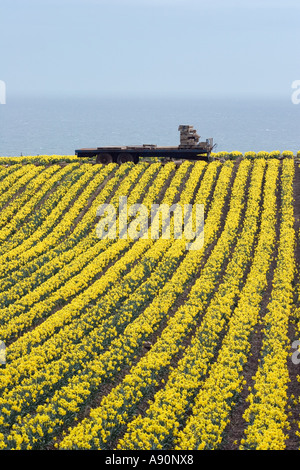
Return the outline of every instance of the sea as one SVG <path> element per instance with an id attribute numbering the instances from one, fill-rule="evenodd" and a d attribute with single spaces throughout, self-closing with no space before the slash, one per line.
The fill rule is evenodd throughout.
<path id="1" fill-rule="evenodd" d="M 261 151 L 286 150 L 293 151 L 295 155 L 300 149 L 300 105 L 294 104 L 289 97 L 285 98 L 270 97 L 266 98 L 250 97 L 154 97 L 92 97 L 54 96 L 40 97 L 16 96 L 7 98 L 5 104 L 0 104 L 0 156 L 51 155 L 74 155 L 77 148 L 90 147 L 153 144 L 166 146 L 179 144 L 179 125 L 192 125 L 200 136 L 200 141 L 204 141 L 208 138 L 213 138 L 214 152 L 226 151 L 255 152 Z"/>

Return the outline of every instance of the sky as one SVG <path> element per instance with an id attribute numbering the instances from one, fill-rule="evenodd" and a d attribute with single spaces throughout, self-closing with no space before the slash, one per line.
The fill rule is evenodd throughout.
<path id="1" fill-rule="evenodd" d="M 231 95 L 278 97 L 290 96 L 292 83 L 300 78 L 300 0 L 90 0 L 0 0 L 0 80 L 5 81 L 7 98 L 18 95 L 126 97 L 131 96 L 226 96 Z"/>

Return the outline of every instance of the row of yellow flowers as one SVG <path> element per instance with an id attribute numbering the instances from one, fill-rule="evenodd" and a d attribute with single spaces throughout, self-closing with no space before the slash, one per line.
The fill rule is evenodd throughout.
<path id="1" fill-rule="evenodd" d="M 43 258 L 43 263 L 40 269 L 35 269 L 31 276 L 29 272 L 25 279 L 18 277 L 18 273 L 14 273 L 5 280 L 3 286 L 3 291 L 0 295 L 0 306 L 5 307 L 22 297 L 27 293 L 49 279 L 52 275 L 52 278 L 55 274 L 61 283 L 65 281 L 68 277 L 66 272 L 60 272 L 65 265 L 70 270 L 70 263 L 77 257 L 94 245 L 95 241 L 93 237 L 89 237 L 88 240 L 81 240 L 74 248 L 74 243 L 64 243 L 54 247 L 51 256 L 49 250 L 47 253 L 47 259 Z M 98 172 L 88 184 L 90 195 L 102 182 L 104 176 L 102 172 Z M 102 202 L 109 196 L 109 191 L 102 191 Z M 99 250 L 103 249 L 103 247 L 99 247 Z M 90 234 L 95 232 L 91 230 Z M 83 266 L 85 263 L 79 263 Z M 56 177 L 61 177 L 61 175 Z M 24 277 L 24 269 L 23 274 Z"/>
<path id="2" fill-rule="evenodd" d="M 20 188 L 22 188 L 22 184 L 26 183 L 27 179 L 26 178 L 26 174 L 29 170 L 19 165 L 12 168 L 5 168 L 1 167 L 1 187 L 0 200 L 1 206 L 7 203 Z"/>
<path id="3" fill-rule="evenodd" d="M 282 169 L 281 184 L 282 193 L 280 234 L 277 261 L 272 287 L 271 299 L 267 307 L 267 313 L 262 319 L 264 337 L 261 352 L 259 366 L 254 378 L 254 384 L 251 392 L 247 399 L 249 405 L 244 414 L 244 419 L 249 423 L 245 431 L 245 438 L 241 441 L 240 449 L 273 450 L 285 450 L 287 436 L 286 432 L 289 427 L 287 412 L 287 391 L 289 379 L 288 363 L 290 359 L 290 342 L 288 334 L 289 319 L 291 312 L 293 300 L 293 284 L 295 264 L 294 257 L 295 240 L 293 198 L 294 161 L 284 160 Z"/>
<path id="4" fill-rule="evenodd" d="M 249 191 L 247 209 L 243 223 L 243 230 L 238 239 L 236 247 L 224 274 L 224 279 L 217 292 L 210 303 L 200 325 L 196 330 L 190 345 L 175 369 L 171 371 L 166 386 L 155 395 L 153 403 L 149 407 L 145 417 L 139 416 L 128 425 L 124 438 L 118 444 L 118 449 L 139 449 L 170 448 L 185 415 L 191 407 L 196 393 L 209 368 L 219 341 L 219 335 L 226 325 L 239 292 L 241 282 L 245 268 L 249 259 L 257 227 L 259 212 L 259 204 L 263 177 L 264 161 L 257 161 L 254 165 Z M 223 243 L 227 244 L 232 236 L 233 224 L 239 223 L 240 212 L 244 195 L 245 176 L 248 170 L 247 162 L 243 171 L 243 178 L 237 176 L 231 197 L 232 210 L 228 215 L 227 223 L 222 234 L 223 241 L 220 240 L 220 249 L 218 254 L 219 258 L 223 249 Z M 203 288 L 205 279 L 203 279 L 196 293 L 197 297 Z M 186 311 L 190 309 L 190 301 L 183 307 Z M 209 261 L 207 267 L 213 269 L 213 264 Z M 198 305 L 195 298 L 194 306 Z"/>
<path id="5" fill-rule="evenodd" d="M 64 395 L 65 397 L 68 393 L 72 395 L 72 388 L 76 387 L 76 377 L 75 375 L 70 384 L 66 390 L 63 389 L 55 395 L 55 402 L 57 404 L 52 410 L 52 414 L 62 399 L 64 403 L 65 401 Z M 114 338 L 115 345 L 110 352 L 111 359 L 109 357 L 105 360 L 106 353 L 102 355 L 104 364 L 113 359 L 114 355 L 118 358 L 118 353 L 116 356 L 117 351 L 128 354 L 128 348 L 124 349 L 119 343 L 118 338 Z M 99 359 L 95 359 L 97 360 L 92 361 L 88 368 L 81 374 L 78 374 L 80 381 L 80 375 L 83 377 L 83 378 L 90 374 L 93 376 L 96 381 L 102 379 L 98 375 L 94 369 L 95 366 L 98 367 Z M 57 424 L 57 418 L 60 422 L 58 410 L 56 410 L 56 418 L 53 417 L 53 425 Z M 173 187 L 173 199 L 176 194 L 178 186 L 176 183 Z M 76 394 L 79 405 L 84 395 Z M 174 247 L 172 255 L 174 259 L 179 256 Z M 51 411 L 51 407 L 45 405 L 43 409 L 48 410 L 49 414 Z M 142 328 L 147 328 L 147 323 L 142 322 L 141 325 Z M 136 247 L 139 244 L 144 246 L 145 242 L 141 240 L 140 243 L 136 243 Z M 169 269 L 166 269 L 165 274 L 167 277 L 169 274 Z M 165 243 L 167 241 L 161 240 L 157 241 Z M 124 335 L 124 339 L 126 339 L 128 335 Z M 141 300 L 139 295 L 137 300 Z M 147 295 L 147 292 L 145 291 L 144 295 Z M 82 384 L 84 384 L 84 379 L 83 380 Z M 166 266 L 168 268 L 171 266 Z M 128 339 L 130 339 L 130 335 Z M 109 366 L 109 362 L 107 365 Z M 91 386 L 93 385 L 91 382 Z"/>
<path id="6" fill-rule="evenodd" d="M 280 158 L 278 157 L 293 159 L 295 154 L 291 151 L 287 150 L 282 151 L 276 150 L 267 152 L 269 151 L 257 151 L 259 152 L 250 151 L 243 153 L 239 151 L 235 151 L 229 152 L 228 151 L 212 152 L 211 155 L 212 158 L 221 159 L 228 159 L 235 160 L 238 158 L 245 159 L 243 158 L 252 160 L 258 158 L 270 159 L 275 158 Z M 300 154 L 298 151 L 297 156 Z"/>
<path id="7" fill-rule="evenodd" d="M 268 165 L 264 190 L 264 205 L 261 220 L 260 232 L 259 237 L 250 271 L 233 314 L 230 319 L 228 329 L 223 341 L 216 360 L 212 366 L 209 374 L 196 398 L 192 413 L 183 430 L 179 431 L 175 449 L 216 449 L 222 441 L 223 433 L 230 420 L 230 411 L 235 404 L 244 382 L 243 369 L 248 357 L 250 345 L 250 335 L 257 322 L 262 295 L 267 284 L 267 275 L 276 237 L 275 232 L 276 208 L 276 188 L 279 162 L 275 160 L 269 160 Z"/>

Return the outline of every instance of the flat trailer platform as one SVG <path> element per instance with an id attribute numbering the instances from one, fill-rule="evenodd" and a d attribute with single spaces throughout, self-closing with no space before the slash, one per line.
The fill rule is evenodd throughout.
<path id="1" fill-rule="evenodd" d="M 203 142 L 199 142 L 199 137 L 191 126 L 179 125 L 180 135 L 180 146 L 159 146 L 151 144 L 147 144 L 132 146 L 108 146 L 92 148 L 84 148 L 75 150 L 75 155 L 84 158 L 96 158 L 96 163 L 105 164 L 114 162 L 120 164 L 131 161 L 138 164 L 140 158 L 151 157 L 155 157 L 173 160 L 205 160 L 207 161 L 214 146 L 212 137 Z"/>

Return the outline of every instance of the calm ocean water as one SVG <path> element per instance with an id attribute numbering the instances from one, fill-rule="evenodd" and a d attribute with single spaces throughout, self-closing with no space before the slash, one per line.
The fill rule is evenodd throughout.
<path id="1" fill-rule="evenodd" d="M 0 156 L 39 155 L 73 155 L 76 148 L 112 145 L 156 144 L 161 145 L 179 145 L 178 124 L 192 124 L 201 136 L 201 141 L 212 136 L 217 146 L 213 151 L 255 151 L 290 150 L 296 153 L 300 148 L 300 105 L 292 104 L 290 99 L 257 99 L 221 98 L 173 99 L 169 98 L 141 99 L 63 98 L 7 98 L 6 105 L 0 105 Z"/>

